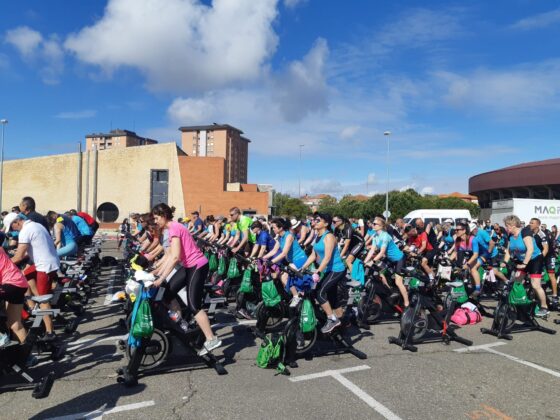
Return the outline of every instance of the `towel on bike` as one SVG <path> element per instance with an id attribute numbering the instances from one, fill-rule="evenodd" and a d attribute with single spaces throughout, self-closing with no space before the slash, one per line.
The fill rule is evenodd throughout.
<path id="1" fill-rule="evenodd" d="M 286 285 L 285 289 L 289 294 L 291 286 L 295 286 L 298 292 L 304 292 L 310 290 L 314 284 L 313 279 L 311 275 L 306 274 L 301 277 L 292 277 L 290 276 Z"/>
<path id="2" fill-rule="evenodd" d="M 356 259 L 353 264 L 352 267 L 352 272 L 351 276 L 352 280 L 355 280 L 360 282 L 362 286 L 364 285 L 365 281 L 365 270 L 364 265 L 362 261 L 358 259 Z"/>

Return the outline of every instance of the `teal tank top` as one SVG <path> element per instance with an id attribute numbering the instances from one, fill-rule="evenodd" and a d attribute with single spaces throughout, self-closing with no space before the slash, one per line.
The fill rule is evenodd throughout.
<path id="1" fill-rule="evenodd" d="M 335 245 L 332 256 L 325 270 L 325 273 L 331 272 L 335 272 L 337 273 L 345 271 L 346 269 L 345 265 L 340 255 L 339 247 Z M 315 252 L 319 255 L 321 262 L 325 255 L 325 250 L 324 237 L 330 232 L 325 232 L 313 245 Z"/>

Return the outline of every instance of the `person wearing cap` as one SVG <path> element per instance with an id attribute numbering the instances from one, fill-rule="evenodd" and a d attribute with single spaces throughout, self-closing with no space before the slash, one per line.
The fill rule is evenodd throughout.
<path id="1" fill-rule="evenodd" d="M 7 233 L 12 230 L 19 232 L 18 239 L 18 246 L 14 255 L 12 258 L 12 262 L 17 265 L 23 262 L 27 255 L 33 264 L 24 271 L 31 290 L 34 295 L 46 295 L 52 293 L 52 284 L 57 278 L 57 272 L 60 266 L 60 263 L 54 243 L 48 231 L 40 224 L 27 219 L 21 214 L 10 213 L 5 217 Z M 44 322 L 47 335 L 47 339 L 54 338 L 54 334 L 52 321 L 50 315 L 44 315 Z M 43 309 L 50 309 L 50 303 L 43 303 L 39 305 Z"/>
<path id="2" fill-rule="evenodd" d="M 300 245 L 300 246 L 304 244 L 306 239 L 309 232 L 309 231 L 308 227 L 299 220 L 294 218 L 292 218 L 290 222 L 291 224 L 291 232 L 295 235 L 296 239 Z"/>
<path id="3" fill-rule="evenodd" d="M 473 294 L 473 298 L 480 294 L 481 286 L 481 279 L 478 270 L 482 264 L 487 263 L 495 268 L 493 270 L 496 277 L 505 282 L 507 282 L 507 278 L 496 268 L 497 264 L 496 259 L 498 255 L 498 250 L 495 245 L 494 241 L 486 230 L 479 227 L 478 223 L 472 221 L 469 225 L 470 232 L 474 235 L 478 245 L 479 253 L 478 259 L 473 271 L 473 278 L 475 282 L 475 290 Z"/>

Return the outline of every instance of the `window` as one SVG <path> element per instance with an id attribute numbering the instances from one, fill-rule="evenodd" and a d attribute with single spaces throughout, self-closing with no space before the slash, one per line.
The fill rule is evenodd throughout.
<path id="1" fill-rule="evenodd" d="M 118 207 L 113 203 L 109 202 L 105 202 L 100 205 L 97 210 L 96 215 L 99 220 L 104 223 L 111 223 L 115 222 L 118 218 L 119 212 Z"/>

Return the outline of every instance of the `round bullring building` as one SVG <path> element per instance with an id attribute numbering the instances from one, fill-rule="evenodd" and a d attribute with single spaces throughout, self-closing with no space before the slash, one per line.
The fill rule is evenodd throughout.
<path id="1" fill-rule="evenodd" d="M 520 164 L 476 175 L 469 179 L 469 194 L 477 196 L 481 209 L 480 218 L 489 219 L 496 210 L 504 206 L 499 203 L 512 202 L 514 198 L 522 199 L 545 200 L 560 200 L 560 158 Z"/>

